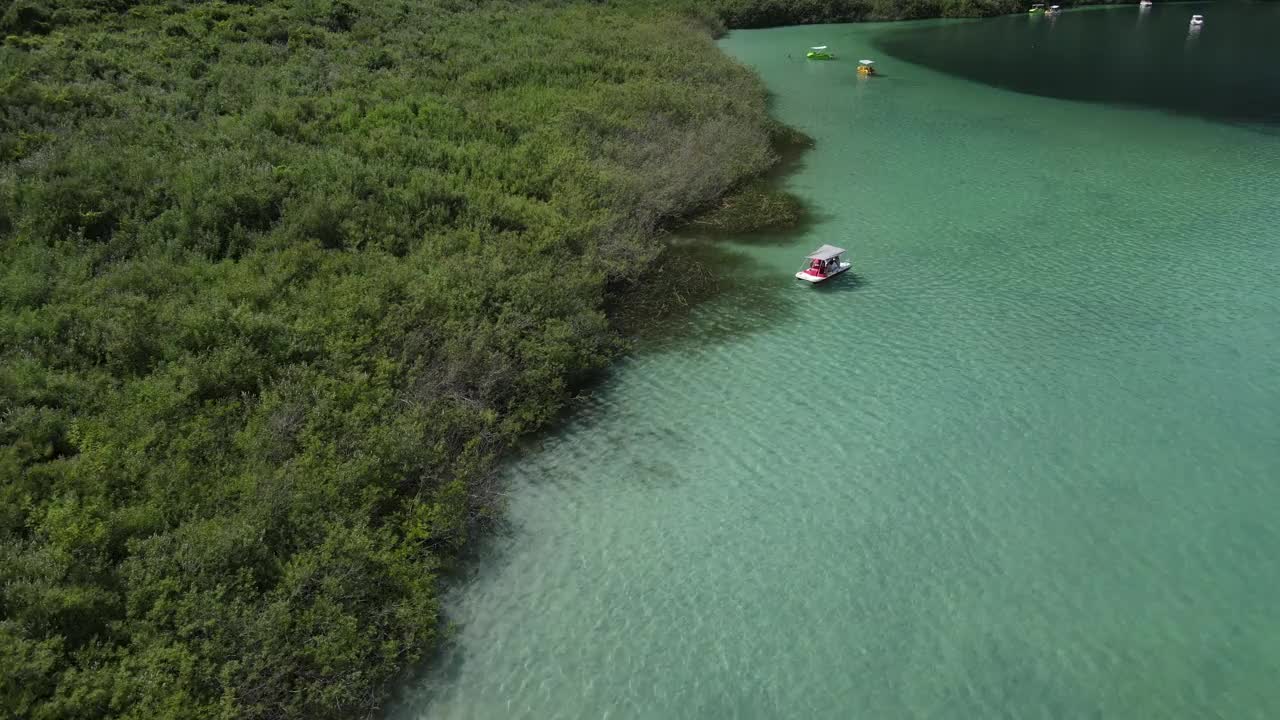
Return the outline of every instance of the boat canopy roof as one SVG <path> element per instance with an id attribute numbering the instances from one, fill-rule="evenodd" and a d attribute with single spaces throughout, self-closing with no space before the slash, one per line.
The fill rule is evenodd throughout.
<path id="1" fill-rule="evenodd" d="M 1192 19 L 1203 19 L 1203 16 L 1197 14 L 1192 16 Z"/>
<path id="2" fill-rule="evenodd" d="M 858 62 L 863 65 L 871 65 L 875 62 L 874 61 L 869 59 L 863 59 Z"/>
<path id="3" fill-rule="evenodd" d="M 810 48 L 811 50 L 820 51 L 822 50 L 826 50 L 828 46 L 824 45 L 822 46 L 814 46 Z"/>
<path id="4" fill-rule="evenodd" d="M 806 257 L 806 259 L 819 260 L 823 261 L 838 257 L 846 252 L 847 250 L 830 245 L 825 244 Z"/>

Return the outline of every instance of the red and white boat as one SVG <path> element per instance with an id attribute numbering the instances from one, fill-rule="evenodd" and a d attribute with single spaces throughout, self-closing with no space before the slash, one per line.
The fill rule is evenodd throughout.
<path id="1" fill-rule="evenodd" d="M 842 256 L 846 250 L 830 245 L 823 245 L 812 253 L 806 256 L 807 266 L 802 270 L 796 273 L 795 278 L 812 283 L 818 283 L 845 271 L 852 267 L 850 263 L 842 261 Z"/>

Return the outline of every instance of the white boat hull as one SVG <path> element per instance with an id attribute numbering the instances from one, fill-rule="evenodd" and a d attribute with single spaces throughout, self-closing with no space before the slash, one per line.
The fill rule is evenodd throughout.
<path id="1" fill-rule="evenodd" d="M 805 271 L 800 271 L 795 274 L 796 278 L 815 284 L 829 279 L 846 271 L 851 267 L 851 263 L 845 262 L 841 262 L 832 272 L 824 276 L 812 275 Z"/>

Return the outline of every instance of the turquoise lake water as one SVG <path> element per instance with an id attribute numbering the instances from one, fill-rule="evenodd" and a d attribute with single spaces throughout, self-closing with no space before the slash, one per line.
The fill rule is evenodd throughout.
<path id="1" fill-rule="evenodd" d="M 1042 33 L 1035 19 L 804 27 L 732 33 L 722 47 L 758 71 L 775 95 L 775 114 L 817 140 L 784 184 L 809 201 L 815 220 L 801 232 L 718 241 L 741 283 L 682 322 L 677 339 L 639 349 L 581 404 L 565 427 L 537 441 L 508 468 L 509 522 L 449 601 L 457 643 L 392 713 L 393 718 L 1270 718 L 1280 716 L 1280 214 L 1280 136 L 1237 113 L 1208 113 L 1166 88 L 1125 104 L 1101 103 L 1058 82 L 1038 95 L 982 63 L 949 62 L 932 42 L 969 54 L 977 46 L 966 34 Z M 1226 16 L 1255 6 L 1168 5 L 1149 12 L 1177 14 L 1176 21 L 1142 22 L 1137 7 L 1068 12 L 1053 21 L 1068 36 L 1076 22 L 1108 26 L 1104 38 L 1175 31 L 1177 42 L 1144 40 L 1159 50 L 1150 74 L 1200 51 Z M 855 271 L 816 289 L 791 278 L 805 253 L 824 242 L 848 248 Z M 1076 32 L 1081 51 L 1051 56 L 1100 73 L 1089 35 Z M 799 60 L 807 45 L 830 44 L 840 59 L 826 64 Z M 876 58 L 883 76 L 859 80 L 853 69 L 861 57 Z M 1208 16 L 1199 46 L 1185 31 L 1192 11 Z"/>

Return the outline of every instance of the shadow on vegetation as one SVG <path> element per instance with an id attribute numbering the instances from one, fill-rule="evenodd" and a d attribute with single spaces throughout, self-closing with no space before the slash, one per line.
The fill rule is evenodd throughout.
<path id="1" fill-rule="evenodd" d="M 735 239 L 765 239 L 766 244 L 778 235 L 779 230 L 788 234 L 809 223 L 809 208 L 801 198 L 762 178 L 749 182 L 718 199 L 715 205 L 689 221 L 682 229 L 686 233 L 702 234 L 711 239 L 731 237 Z"/>
<path id="2" fill-rule="evenodd" d="M 634 348 L 646 352 L 680 349 L 692 342 L 703 345 L 733 341 L 770 326 L 784 318 L 788 310 L 784 296 L 776 292 L 776 283 L 755 259 L 704 238 L 672 238 L 650 271 L 628 287 L 615 294 L 608 309 L 609 315 L 621 333 L 635 342 Z M 716 314 L 714 318 L 696 318 L 696 311 L 714 299 L 735 311 Z"/>
<path id="3" fill-rule="evenodd" d="M 814 145 L 813 139 L 798 130 L 775 122 L 770 131 L 771 148 L 778 159 L 766 172 L 735 187 L 676 227 L 683 235 L 701 235 L 712 241 L 730 238 L 738 244 L 782 244 L 823 220 L 805 200 L 785 189 L 786 179 L 802 168 L 805 155 Z"/>
<path id="4" fill-rule="evenodd" d="M 605 309 L 618 333 L 637 342 L 645 352 L 678 349 L 694 338 L 700 344 L 731 341 L 771 325 L 786 315 L 787 307 L 782 294 L 774 292 L 776 280 L 751 257 L 726 247 L 722 241 L 730 239 L 739 244 L 784 244 L 822 219 L 799 197 L 781 188 L 787 177 L 801 169 L 805 154 L 815 142 L 802 132 L 776 122 L 770 129 L 770 141 L 777 160 L 764 174 L 736 188 L 667 237 L 660 257 L 638 278 L 612 290 Z M 714 299 L 752 311 L 723 313 L 715 317 L 715 322 L 697 322 L 694 310 Z"/>
<path id="5" fill-rule="evenodd" d="M 682 236 L 699 239 L 708 243 L 731 241 L 735 245 L 764 247 L 789 245 L 797 238 L 810 232 L 816 227 L 831 220 L 831 215 L 819 212 L 808 202 L 786 191 L 770 190 L 788 196 L 794 204 L 795 213 L 792 219 L 785 225 L 773 225 L 757 226 L 736 230 L 732 230 L 691 222 L 678 231 Z M 773 181 L 759 180 L 761 184 Z"/>

